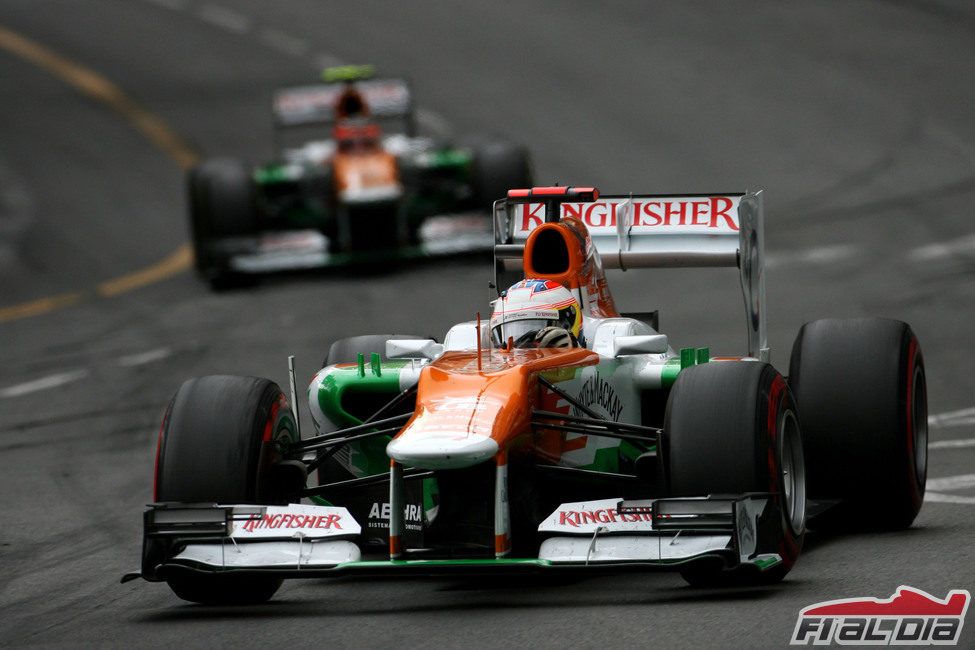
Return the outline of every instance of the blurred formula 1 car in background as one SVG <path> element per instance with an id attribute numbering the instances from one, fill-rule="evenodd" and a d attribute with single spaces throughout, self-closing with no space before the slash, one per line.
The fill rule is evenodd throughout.
<path id="1" fill-rule="evenodd" d="M 911 525 L 922 504 L 927 466 L 927 412 L 925 371 L 918 340 L 906 322 L 877 318 L 817 320 L 803 325 L 792 348 L 788 379 L 773 368 L 765 335 L 763 194 L 599 196 L 594 188 L 552 187 L 514 190 L 496 204 L 496 285 L 510 272 L 520 278 L 496 299 L 491 319 L 477 318 L 451 326 L 441 343 L 415 336 L 368 334 L 334 341 L 307 392 L 316 431 L 303 437 L 283 391 L 268 379 L 211 375 L 186 381 L 174 394 L 159 434 L 153 503 L 145 513 L 142 570 L 125 577 L 167 582 L 178 597 L 213 604 L 268 600 L 284 579 L 335 575 L 677 570 L 691 585 L 766 584 L 782 580 L 800 555 L 808 518 L 820 527 L 897 529 Z M 742 355 L 717 357 L 706 348 L 672 349 L 653 312 L 628 316 L 617 311 L 603 268 L 736 267 L 745 299 L 747 347 Z"/>
<path id="2" fill-rule="evenodd" d="M 532 184 L 530 157 L 525 147 L 496 139 L 484 139 L 459 147 L 444 140 L 418 135 L 412 93 L 406 79 L 374 77 L 372 66 L 349 66 L 325 70 L 321 84 L 278 89 L 272 100 L 278 159 L 253 169 L 242 161 L 223 158 L 208 159 L 188 173 L 190 219 L 197 271 L 215 288 L 232 285 L 246 274 L 359 263 L 380 264 L 395 259 L 490 250 L 493 240 L 490 211 L 492 202 L 510 187 Z M 322 138 L 322 129 L 332 127 L 330 138 Z M 312 138 L 291 146 L 302 135 Z"/>

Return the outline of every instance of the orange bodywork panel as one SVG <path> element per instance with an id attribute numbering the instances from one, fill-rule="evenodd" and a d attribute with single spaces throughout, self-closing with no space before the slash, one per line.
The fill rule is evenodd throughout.
<path id="1" fill-rule="evenodd" d="M 390 186 L 395 185 L 399 182 L 397 166 L 395 156 L 385 151 L 378 150 L 366 152 L 336 153 L 332 160 L 336 187 L 339 193 L 349 190 L 356 190 Z"/>
<path id="2" fill-rule="evenodd" d="M 531 414 L 536 405 L 539 372 L 594 365 L 600 359 L 596 353 L 582 348 L 514 349 L 510 351 L 491 349 L 482 351 L 478 370 L 478 353 L 474 351 L 457 351 L 447 352 L 422 370 L 418 383 L 417 404 L 413 417 L 387 447 L 389 457 L 406 465 L 431 469 L 463 468 L 487 461 L 496 455 L 529 442 Z"/>

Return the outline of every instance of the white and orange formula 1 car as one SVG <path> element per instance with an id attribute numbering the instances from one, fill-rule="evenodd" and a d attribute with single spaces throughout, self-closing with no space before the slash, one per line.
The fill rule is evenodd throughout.
<path id="1" fill-rule="evenodd" d="M 159 438 L 154 502 L 145 513 L 142 570 L 124 577 L 166 582 L 183 599 L 209 604 L 268 600 L 285 578 L 381 573 L 423 574 L 677 569 L 692 585 L 766 583 L 782 580 L 799 556 L 808 520 L 824 527 L 898 528 L 910 526 L 921 506 L 926 476 L 926 375 L 917 339 L 906 323 L 886 319 L 822 320 L 803 325 L 794 344 L 787 379 L 767 362 L 763 274 L 763 194 L 599 197 L 594 188 L 547 187 L 511 191 L 495 204 L 496 274 L 523 278 L 498 297 L 491 317 L 454 325 L 441 341 L 402 335 L 366 335 L 336 341 L 308 390 L 316 434 L 302 436 L 283 391 L 268 379 L 209 375 L 182 384 L 168 408 Z M 634 269 L 670 266 L 725 266 L 738 268 L 746 302 L 747 348 L 741 356 L 712 358 L 707 347 L 673 350 L 651 314 L 630 318 L 617 312 L 603 268 Z"/>
<path id="2" fill-rule="evenodd" d="M 530 156 L 526 147 L 497 138 L 469 138 L 461 142 L 418 129 L 411 87 L 405 78 L 375 77 L 373 66 L 345 66 L 324 71 L 324 83 L 283 88 L 275 92 L 272 103 L 277 154 L 271 161 L 254 168 L 240 160 L 221 157 L 206 160 L 187 173 L 190 224 L 197 272 L 215 289 L 229 287 L 269 272 L 363 264 L 373 267 L 399 260 L 490 250 L 492 245 L 491 202 L 513 184 L 532 183 Z"/>

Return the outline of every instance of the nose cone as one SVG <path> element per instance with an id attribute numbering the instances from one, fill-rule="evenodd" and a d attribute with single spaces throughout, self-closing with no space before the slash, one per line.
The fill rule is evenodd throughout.
<path id="1" fill-rule="evenodd" d="M 387 446 L 386 452 L 390 458 L 405 465 L 425 469 L 455 469 L 469 467 L 487 461 L 496 455 L 499 450 L 498 443 L 490 437 L 473 432 L 446 432 L 428 433 L 424 435 L 405 435 L 392 440 Z"/>
<path id="2" fill-rule="evenodd" d="M 450 351 L 422 369 L 418 383 L 416 408 L 412 417 L 386 448 L 389 457 L 402 464 L 429 470 L 467 468 L 490 460 L 500 452 L 513 448 L 521 440 L 528 444 L 531 433 L 531 415 L 537 389 L 535 377 L 541 371 L 598 362 L 599 356 L 590 351 L 574 348 L 565 350 L 514 350 L 503 354 L 499 352 Z"/>

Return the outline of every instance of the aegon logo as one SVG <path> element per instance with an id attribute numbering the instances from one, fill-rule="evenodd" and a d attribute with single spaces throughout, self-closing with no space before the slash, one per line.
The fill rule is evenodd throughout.
<path id="1" fill-rule="evenodd" d="M 383 503 L 374 502 L 371 507 L 368 517 L 371 519 L 378 519 L 389 520 L 391 512 L 391 507 L 389 502 Z M 408 504 L 403 507 L 404 515 L 405 521 L 422 522 L 424 513 L 420 505 Z"/>
<path id="2" fill-rule="evenodd" d="M 841 645 L 952 645 L 958 643 L 971 594 L 966 590 L 952 590 L 943 601 L 913 587 L 901 586 L 889 599 L 861 598 L 838 600 L 815 604 L 800 611 L 791 641 L 791 645 L 827 645 L 835 642 Z"/>
<path id="3" fill-rule="evenodd" d="M 633 202 L 633 227 L 657 227 L 684 226 L 739 231 L 736 215 L 732 214 L 734 202 L 726 197 L 708 197 L 695 200 L 650 200 Z M 561 217 L 572 216 L 581 219 L 589 228 L 616 227 L 618 206 L 623 202 L 598 201 L 593 203 L 563 203 Z M 521 212 L 521 231 L 528 231 L 543 223 L 544 204 L 523 204 Z"/>

